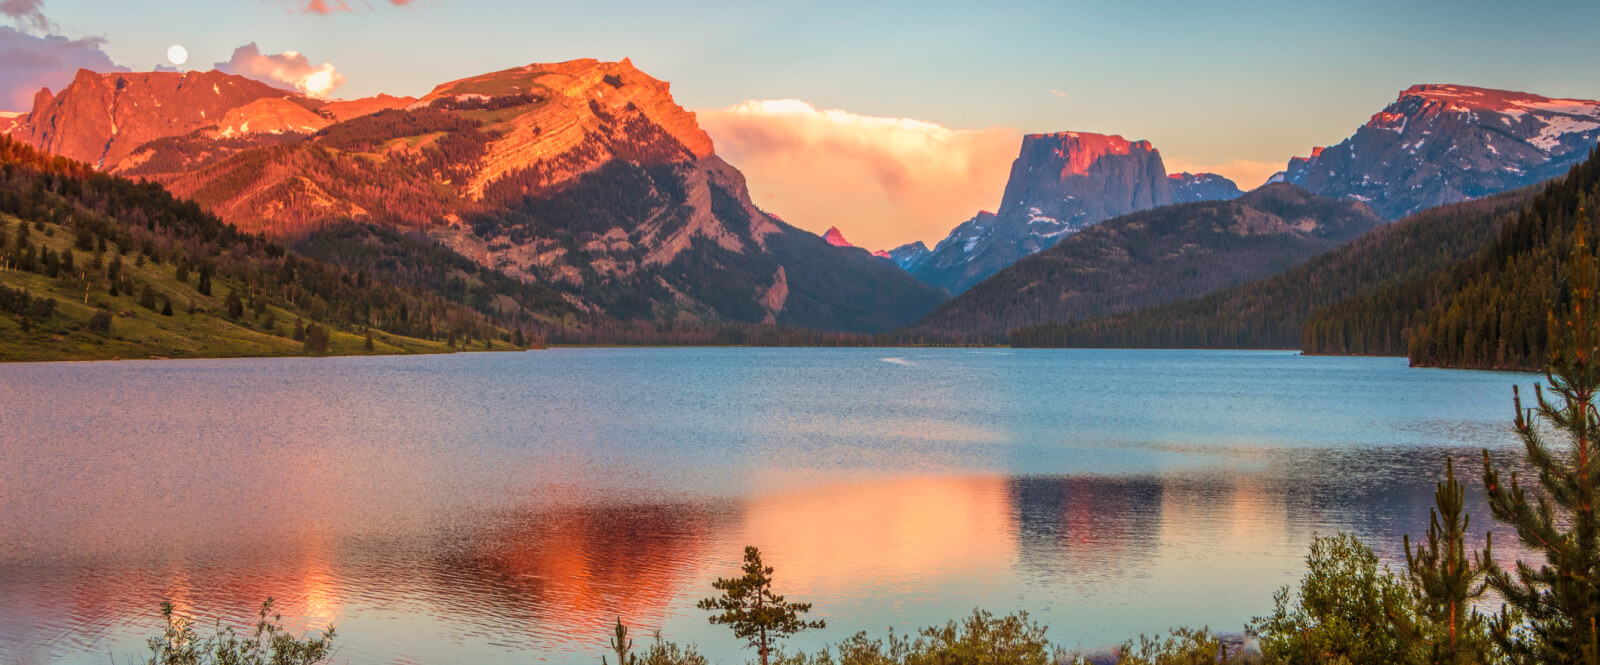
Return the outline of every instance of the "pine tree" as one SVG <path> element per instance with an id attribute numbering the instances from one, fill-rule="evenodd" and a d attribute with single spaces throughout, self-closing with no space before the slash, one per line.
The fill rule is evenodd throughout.
<path id="1" fill-rule="evenodd" d="M 825 629 L 825 621 L 804 621 L 799 616 L 810 612 L 810 603 L 787 603 L 785 598 L 772 592 L 772 576 L 774 568 L 764 566 L 758 548 L 749 545 L 745 549 L 743 573 L 741 577 L 719 579 L 712 584 L 714 588 L 724 592 L 719 596 L 702 600 L 697 605 L 700 609 L 718 612 L 709 618 L 710 623 L 728 625 L 733 629 L 736 638 L 747 640 L 747 646 L 758 651 L 761 665 L 767 665 L 776 641 L 810 628 Z"/>
<path id="2" fill-rule="evenodd" d="M 1535 386 L 1537 408 L 1524 410 L 1519 392 L 1514 389 L 1515 431 L 1525 446 L 1528 464 L 1537 470 L 1536 496 L 1531 498 L 1515 472 L 1506 485 L 1484 451 L 1484 480 L 1493 517 L 1515 528 L 1520 541 L 1544 561 L 1536 568 L 1526 561 L 1518 561 L 1514 575 L 1490 563 L 1488 585 L 1503 596 L 1509 609 L 1490 625 L 1495 641 L 1516 663 L 1600 663 L 1600 636 L 1595 619 L 1600 615 L 1600 439 L 1600 423 L 1593 402 L 1600 385 L 1600 363 L 1597 332 L 1596 268 L 1579 225 L 1569 264 L 1570 293 L 1564 316 L 1549 316 L 1550 349 L 1545 377 L 1555 397 L 1550 399 L 1539 385 Z M 1554 448 L 1546 442 L 1544 432 L 1558 432 L 1564 441 Z"/>
<path id="3" fill-rule="evenodd" d="M 1427 655 L 1427 662 L 1442 665 L 1465 665 L 1483 663 L 1489 646 L 1486 620 L 1472 606 L 1484 594 L 1492 541 L 1487 541 L 1483 552 L 1468 560 L 1465 549 L 1465 535 L 1471 519 L 1463 514 L 1464 490 L 1454 475 L 1453 460 L 1447 458 L 1447 478 L 1436 487 L 1436 507 L 1430 511 L 1430 523 L 1425 545 L 1420 543 L 1413 549 L 1407 535 L 1404 540 L 1408 576 L 1416 596 L 1420 621 L 1408 621 L 1401 617 L 1394 617 L 1405 634 L 1419 645 L 1418 653 Z"/>
<path id="4" fill-rule="evenodd" d="M 146 309 L 154 310 L 156 306 L 156 297 L 154 291 L 150 285 L 146 284 L 141 288 L 140 299 L 140 305 Z"/>
<path id="5" fill-rule="evenodd" d="M 375 345 L 370 330 L 366 333 L 364 347 L 367 352 L 375 352 Z"/>
<path id="6" fill-rule="evenodd" d="M 161 315 L 169 317 L 173 315 L 173 310 L 170 298 L 163 297 L 163 304 L 160 311 Z"/>

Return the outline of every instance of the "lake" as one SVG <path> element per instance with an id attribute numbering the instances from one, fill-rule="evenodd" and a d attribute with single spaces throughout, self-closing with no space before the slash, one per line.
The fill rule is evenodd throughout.
<path id="1" fill-rule="evenodd" d="M 655 630 L 729 664 L 754 656 L 694 606 L 718 576 L 734 576 L 745 544 L 761 547 L 781 594 L 810 603 L 829 626 L 790 642 L 803 649 L 892 625 L 899 633 L 986 608 L 998 614 L 1025 608 L 1058 644 L 1092 650 L 1181 624 L 1231 631 L 1271 609 L 1272 591 L 1302 575 L 1305 550 L 1314 535 L 1353 531 L 1391 561 L 1401 561 L 1401 535 L 1422 535 L 1445 456 L 1457 455 L 1477 530 L 1490 523 L 1481 495 L 1481 449 L 1513 463 L 1511 386 L 1533 375 L 1408 368 L 1404 359 L 1308 357 L 1282 352 L 906 349 L 559 349 L 550 351 L 409 357 L 0 364 L 0 663 L 102 663 L 142 658 L 145 638 L 159 633 L 162 600 L 201 620 L 247 623 L 267 595 L 296 631 L 337 625 L 340 663 L 597 663 L 618 615 L 631 625 L 639 645 Z"/>

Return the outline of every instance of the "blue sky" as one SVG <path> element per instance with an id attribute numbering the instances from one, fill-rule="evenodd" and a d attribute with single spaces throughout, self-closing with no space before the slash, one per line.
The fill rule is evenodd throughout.
<path id="1" fill-rule="evenodd" d="M 348 81 L 336 95 L 423 94 L 438 82 L 531 62 L 630 57 L 642 70 L 672 83 L 678 103 L 692 109 L 720 109 L 748 100 L 791 99 L 862 115 L 912 118 L 956 129 L 1010 128 L 1024 132 L 1071 130 L 1104 132 L 1151 140 L 1176 167 L 1211 167 L 1238 178 L 1345 137 L 1405 87 L 1420 82 L 1447 82 L 1530 91 L 1550 96 L 1600 98 L 1600 75 L 1595 74 L 1594 28 L 1600 25 L 1600 2 L 1140 2 L 741 2 L 414 0 L 400 7 L 387 0 L 347 0 L 351 10 L 318 15 L 289 0 L 43 0 L 42 10 L 68 38 L 101 37 L 104 51 L 118 64 L 142 70 L 163 62 L 167 45 L 180 42 L 192 52 L 189 68 L 226 60 L 236 47 L 255 41 L 263 52 L 300 51 L 313 63 L 332 62 Z"/>

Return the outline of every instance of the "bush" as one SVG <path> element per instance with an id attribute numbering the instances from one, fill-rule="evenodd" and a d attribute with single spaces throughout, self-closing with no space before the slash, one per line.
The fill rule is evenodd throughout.
<path id="1" fill-rule="evenodd" d="M 1371 549 L 1349 534 L 1315 538 L 1306 559 L 1309 569 L 1292 599 L 1289 586 L 1282 587 L 1274 596 L 1275 610 L 1271 616 L 1254 619 L 1250 628 L 1260 639 L 1263 654 L 1269 662 L 1291 664 L 1314 663 L 1398 663 L 1408 660 L 1404 641 L 1394 623 L 1398 620 L 1415 623 L 1415 599 L 1406 583 L 1380 564 Z"/>
<path id="2" fill-rule="evenodd" d="M 92 332 L 104 335 L 110 332 L 112 321 L 112 316 L 108 311 L 102 310 L 98 310 L 88 319 L 88 329 Z"/>
<path id="3" fill-rule="evenodd" d="M 171 602 L 162 603 L 161 613 L 167 625 L 162 635 L 147 640 L 151 652 L 150 665 L 312 665 L 329 661 L 332 656 L 333 626 L 328 627 L 319 637 L 299 639 L 283 630 L 279 623 L 281 616 L 272 613 L 273 600 L 269 598 L 260 606 L 259 619 L 251 636 L 239 638 L 233 628 L 220 626 L 212 636 L 202 638 L 194 631 L 190 620 L 175 615 Z"/>
<path id="4" fill-rule="evenodd" d="M 1125 642 L 1118 651 L 1117 665 L 1211 665 L 1219 663 L 1242 663 L 1238 654 L 1229 654 L 1221 640 L 1205 628 L 1198 630 L 1179 628 L 1174 630 L 1164 639 L 1140 636 L 1136 645 L 1133 641 Z"/>

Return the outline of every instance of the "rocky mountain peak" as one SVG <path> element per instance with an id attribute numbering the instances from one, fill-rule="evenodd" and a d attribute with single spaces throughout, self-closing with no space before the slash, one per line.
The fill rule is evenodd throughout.
<path id="1" fill-rule="evenodd" d="M 1397 218 L 1431 207 L 1490 195 L 1562 175 L 1600 140 L 1600 102 L 1571 99 L 1555 99 L 1529 93 L 1446 84 L 1423 84 L 1402 90 L 1395 101 L 1376 113 L 1348 139 L 1336 145 L 1313 151 L 1310 157 L 1291 159 L 1287 168 L 1270 181 L 1295 183 L 1317 194 L 1366 202 L 1386 217 Z"/>
<path id="2" fill-rule="evenodd" d="M 831 245 L 838 247 L 853 247 L 853 245 L 845 238 L 840 230 L 836 227 L 830 227 L 822 238 Z"/>

